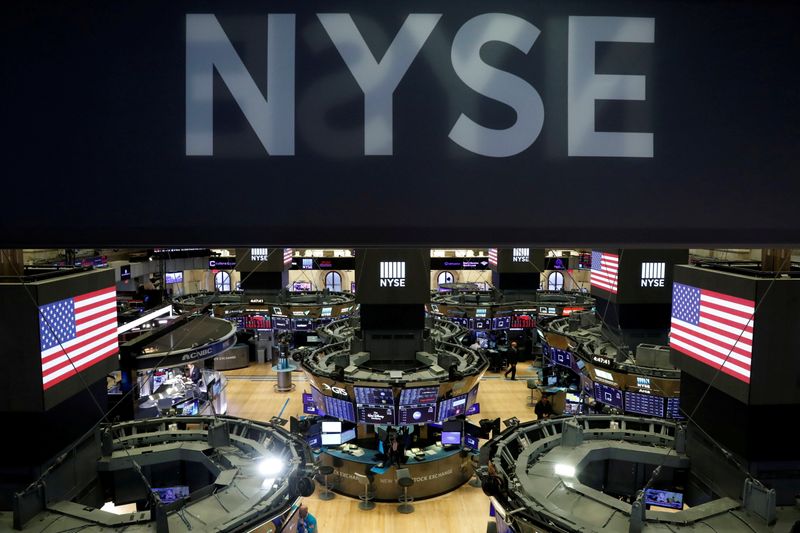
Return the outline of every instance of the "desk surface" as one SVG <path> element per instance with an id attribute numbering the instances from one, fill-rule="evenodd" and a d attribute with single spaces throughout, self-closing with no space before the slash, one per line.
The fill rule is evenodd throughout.
<path id="1" fill-rule="evenodd" d="M 378 451 L 357 446 L 357 451 L 350 453 L 347 451 L 340 449 L 342 447 L 331 447 L 323 448 L 322 453 L 326 453 L 331 456 L 349 461 L 370 464 L 378 464 L 386 461 L 377 459 Z M 426 454 L 423 459 L 417 460 L 410 449 L 406 450 L 407 464 L 415 464 L 436 461 L 449 457 L 462 451 L 462 446 L 449 447 L 446 449 L 441 446 L 435 444 L 419 449 Z"/>

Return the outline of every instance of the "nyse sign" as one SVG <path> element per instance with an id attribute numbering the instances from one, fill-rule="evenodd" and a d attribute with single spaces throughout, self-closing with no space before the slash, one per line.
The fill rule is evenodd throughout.
<path id="1" fill-rule="evenodd" d="M 295 87 L 296 23 L 294 14 L 268 14 L 266 29 L 266 50 L 261 51 L 266 62 L 266 80 L 254 79 L 215 14 L 186 14 L 186 111 L 185 152 L 187 156 L 214 156 L 214 79 L 216 71 L 268 155 L 295 156 Z M 491 127 L 462 112 L 449 129 L 448 138 L 463 149 L 482 156 L 502 158 L 517 155 L 531 147 L 544 127 L 547 108 L 538 90 L 518 74 L 487 64 L 480 53 L 487 43 L 503 43 L 526 55 L 536 53 L 534 46 L 542 31 L 532 21 L 506 13 L 485 13 L 474 16 L 460 26 L 451 40 L 450 63 L 460 81 L 476 93 L 512 108 L 517 118 L 506 128 Z M 645 101 L 646 80 L 644 75 L 598 73 L 595 67 L 596 43 L 655 43 L 655 18 L 569 16 L 568 20 L 567 73 L 567 156 L 588 157 L 653 158 L 653 132 L 598 131 L 595 122 L 596 100 Z M 363 93 L 363 154 L 369 156 L 392 156 L 394 143 L 393 112 L 395 92 L 444 15 L 433 13 L 409 13 L 384 53 L 375 56 L 350 13 L 317 13 L 317 17 L 345 66 Z M 414 86 L 413 91 L 425 91 L 425 87 Z M 259 87 L 259 82 L 266 87 L 266 96 Z"/>

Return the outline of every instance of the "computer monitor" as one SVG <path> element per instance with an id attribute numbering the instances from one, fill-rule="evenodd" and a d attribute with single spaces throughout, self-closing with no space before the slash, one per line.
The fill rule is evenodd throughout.
<path id="1" fill-rule="evenodd" d="M 317 434 L 310 435 L 306 437 L 306 440 L 309 446 L 310 447 L 314 449 L 319 448 L 321 445 L 321 436 L 318 432 Z"/>
<path id="2" fill-rule="evenodd" d="M 334 446 L 342 444 L 342 433 L 321 433 L 321 442 L 323 446 Z"/>
<path id="3" fill-rule="evenodd" d="M 556 386 L 557 384 L 557 376 L 555 375 L 551 375 L 546 377 L 546 385 L 549 386 Z"/>
<path id="4" fill-rule="evenodd" d="M 645 489 L 645 504 L 676 509 L 683 509 L 683 494 L 681 493 L 655 489 Z"/>
<path id="5" fill-rule="evenodd" d="M 343 444 L 350 441 L 355 439 L 356 437 L 356 429 L 352 428 L 341 433 L 341 443 Z"/>
<path id="6" fill-rule="evenodd" d="M 188 498 L 190 493 L 188 486 L 172 486 L 174 487 L 156 488 L 152 488 L 153 493 L 157 494 L 162 503 L 172 503 L 180 499 Z"/>
<path id="7" fill-rule="evenodd" d="M 480 412 L 480 404 L 481 403 L 477 402 L 470 405 L 465 414 L 469 416 L 481 413 Z"/>
<path id="8" fill-rule="evenodd" d="M 322 433 L 342 433 L 342 425 L 341 421 L 322 421 Z"/>
<path id="9" fill-rule="evenodd" d="M 442 445 L 448 445 L 461 444 L 462 440 L 462 435 L 464 427 L 464 424 L 462 420 L 445 420 L 442 425 Z"/>
<path id="10" fill-rule="evenodd" d="M 467 394 L 463 394 L 442 400 L 439 404 L 439 408 L 436 420 L 441 421 L 454 416 L 464 415 L 466 411 L 467 401 Z"/>
<path id="11" fill-rule="evenodd" d="M 469 449 L 476 450 L 480 448 L 479 442 L 479 438 L 475 436 L 466 434 L 464 436 L 464 446 Z"/>
<path id="12" fill-rule="evenodd" d="M 461 432 L 454 432 L 442 431 L 442 437 L 441 441 L 443 445 L 460 445 L 462 436 Z"/>

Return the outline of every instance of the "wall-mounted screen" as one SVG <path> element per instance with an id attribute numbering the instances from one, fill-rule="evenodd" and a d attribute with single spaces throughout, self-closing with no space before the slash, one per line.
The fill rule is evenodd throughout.
<path id="1" fill-rule="evenodd" d="M 466 411 L 467 395 L 464 394 L 443 400 L 439 404 L 439 408 L 437 416 L 437 421 L 442 421 L 450 417 L 464 415 Z"/>
<path id="2" fill-rule="evenodd" d="M 664 397 L 629 391 L 624 391 L 624 410 L 627 412 L 656 417 L 664 417 Z"/>
<path id="3" fill-rule="evenodd" d="M 406 388 L 401 391 L 399 405 L 435 404 L 437 399 L 438 389 L 437 385 L 430 387 L 422 387 Z"/>
<path id="4" fill-rule="evenodd" d="M 623 410 L 623 396 L 621 390 L 598 382 L 594 383 L 594 395 L 596 400 L 610 406 Z"/>
<path id="5" fill-rule="evenodd" d="M 179 271 L 175 272 L 165 272 L 165 283 L 168 284 L 183 283 L 183 271 Z"/>

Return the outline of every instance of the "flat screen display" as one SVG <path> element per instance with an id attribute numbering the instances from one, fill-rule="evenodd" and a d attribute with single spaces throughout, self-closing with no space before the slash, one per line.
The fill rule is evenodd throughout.
<path id="1" fill-rule="evenodd" d="M 624 391 L 625 412 L 633 413 L 662 418 L 664 417 L 664 397 L 628 391 Z"/>
<path id="2" fill-rule="evenodd" d="M 321 445 L 321 435 L 319 434 L 314 434 L 316 435 L 311 435 L 305 438 L 308 444 L 311 448 L 319 448 Z"/>
<path id="3" fill-rule="evenodd" d="M 467 403 L 468 406 L 470 406 L 476 402 L 477 398 L 478 390 L 478 386 L 480 386 L 476 384 L 475 387 L 472 388 L 468 394 Z"/>
<path id="4" fill-rule="evenodd" d="M 435 421 L 436 406 L 435 402 L 431 404 L 405 405 L 400 405 L 398 409 L 398 423 L 402 425 L 425 424 L 430 423 Z"/>
<path id="5" fill-rule="evenodd" d="M 330 317 L 332 314 L 332 308 L 330 307 L 323 307 L 321 310 L 321 316 L 324 317 Z"/>
<path id="6" fill-rule="evenodd" d="M 492 319 L 493 321 L 492 329 L 497 330 L 503 330 L 511 328 L 511 316 L 506 316 L 504 317 L 496 317 Z"/>
<path id="7" fill-rule="evenodd" d="M 171 503 L 184 498 L 188 498 L 190 493 L 188 486 L 172 486 L 174 487 L 156 488 L 152 488 L 153 493 L 157 494 L 162 503 Z"/>
<path id="8" fill-rule="evenodd" d="M 441 441 L 443 445 L 461 445 L 461 436 L 462 436 L 461 432 L 442 432 L 442 439 Z"/>
<path id="9" fill-rule="evenodd" d="M 342 444 L 342 433 L 321 433 L 321 442 L 323 446 L 334 446 Z"/>
<path id="10" fill-rule="evenodd" d="M 555 348 L 551 348 L 551 355 L 554 363 L 558 365 L 564 366 L 570 368 L 572 367 L 571 353 L 565 350 Z"/>
<path id="11" fill-rule="evenodd" d="M 475 312 L 475 316 L 478 318 L 485 318 L 487 315 L 487 309 L 485 308 L 477 308 Z"/>
<path id="12" fill-rule="evenodd" d="M 439 404 L 439 409 L 437 417 L 437 421 L 441 421 L 454 416 L 464 415 L 466 411 L 467 395 L 464 394 L 443 400 Z"/>
<path id="13" fill-rule="evenodd" d="M 421 387 L 409 388 L 401 390 L 399 405 L 435 404 L 437 399 L 438 389 L 437 385 L 430 387 Z"/>
<path id="14" fill-rule="evenodd" d="M 394 406 L 394 400 L 393 393 L 391 388 L 360 387 L 356 386 L 354 389 L 356 402 L 357 404 L 378 405 L 387 405 Z"/>
<path id="15" fill-rule="evenodd" d="M 165 272 L 165 283 L 168 284 L 183 283 L 183 271 L 179 271 L 175 272 Z"/>
<path id="16" fill-rule="evenodd" d="M 131 266 L 129 263 L 128 265 L 124 265 L 120 266 L 120 279 L 123 281 L 132 279 L 131 278 Z"/>
<path id="17" fill-rule="evenodd" d="M 468 416 L 474 415 L 480 413 L 480 402 L 476 402 L 471 405 L 468 408 L 466 412 L 467 417 Z"/>
<path id="18" fill-rule="evenodd" d="M 325 415 L 325 410 L 324 395 L 315 387 L 311 386 L 311 393 L 314 404 L 317 410 L 316 414 L 321 415 Z"/>
<path id="19" fill-rule="evenodd" d="M 312 285 L 310 281 L 298 281 L 293 283 L 292 288 L 292 292 L 297 292 L 312 291 Z"/>
<path id="20" fill-rule="evenodd" d="M 321 429 L 322 433 L 342 433 L 342 425 L 341 421 L 322 421 L 321 425 Z"/>
<path id="21" fill-rule="evenodd" d="M 676 397 L 671 398 L 666 398 L 666 418 L 679 420 L 685 418 L 680 410 L 680 400 Z"/>
<path id="22" fill-rule="evenodd" d="M 345 443 L 355 439 L 356 437 L 356 429 L 352 428 L 341 433 L 341 443 Z"/>
<path id="23" fill-rule="evenodd" d="M 277 329 L 287 330 L 290 329 L 290 319 L 283 317 L 273 317 L 274 328 Z"/>
<path id="24" fill-rule="evenodd" d="M 394 407 L 392 406 L 384 406 L 358 405 L 358 423 L 375 424 L 386 424 L 391 425 L 395 424 Z"/>
<path id="25" fill-rule="evenodd" d="M 492 320 L 489 318 L 476 318 L 473 323 L 474 325 L 473 329 L 478 330 L 490 330 L 492 326 Z"/>
<path id="26" fill-rule="evenodd" d="M 622 391 L 616 388 L 608 386 L 599 382 L 595 382 L 594 387 L 594 395 L 596 400 L 605 404 L 621 410 L 623 409 L 623 400 Z"/>
<path id="27" fill-rule="evenodd" d="M 469 449 L 475 450 L 479 449 L 479 438 L 471 435 L 464 435 L 464 446 Z"/>
<path id="28" fill-rule="evenodd" d="M 645 504 L 677 509 L 683 509 L 683 493 L 674 492 L 656 489 L 645 489 Z"/>
<path id="29" fill-rule="evenodd" d="M 331 397 L 324 396 L 325 414 L 328 416 L 337 418 L 351 422 L 355 422 L 355 413 L 353 403 L 349 401 Z"/>

